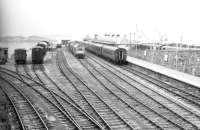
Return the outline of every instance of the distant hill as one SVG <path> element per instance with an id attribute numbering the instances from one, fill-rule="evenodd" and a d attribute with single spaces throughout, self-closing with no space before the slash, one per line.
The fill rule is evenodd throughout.
<path id="1" fill-rule="evenodd" d="M 43 40 L 51 40 L 49 39 L 44 37 L 38 36 L 31 36 L 27 37 L 19 36 L 3 36 L 5 37 L 0 37 L 0 42 L 9 42 L 7 43 L 11 42 L 15 42 L 17 43 L 20 42 L 18 43 L 23 42 L 35 42 Z"/>

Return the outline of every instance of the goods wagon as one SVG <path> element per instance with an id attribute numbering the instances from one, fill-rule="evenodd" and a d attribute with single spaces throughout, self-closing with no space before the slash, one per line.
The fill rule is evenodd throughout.
<path id="1" fill-rule="evenodd" d="M 15 63 L 18 64 L 25 64 L 26 62 L 27 56 L 26 49 L 15 49 L 14 52 Z"/>
<path id="2" fill-rule="evenodd" d="M 35 64 L 42 64 L 43 62 L 44 57 L 44 53 L 45 49 L 44 51 L 43 47 L 37 46 L 33 48 L 32 49 L 32 63 Z"/>
<path id="3" fill-rule="evenodd" d="M 7 62 L 8 56 L 8 48 L 4 48 L 0 47 L 0 64 L 5 64 Z"/>

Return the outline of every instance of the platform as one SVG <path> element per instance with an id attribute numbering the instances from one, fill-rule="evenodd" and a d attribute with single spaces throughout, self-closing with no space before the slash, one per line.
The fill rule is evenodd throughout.
<path id="1" fill-rule="evenodd" d="M 127 61 L 136 65 L 141 66 L 145 68 L 149 69 L 156 72 L 167 76 L 171 78 L 173 78 L 186 83 L 200 88 L 200 78 L 198 77 L 193 76 L 185 73 L 170 69 L 163 66 L 157 65 L 143 60 L 137 59 L 133 57 L 128 56 L 127 59 Z"/>

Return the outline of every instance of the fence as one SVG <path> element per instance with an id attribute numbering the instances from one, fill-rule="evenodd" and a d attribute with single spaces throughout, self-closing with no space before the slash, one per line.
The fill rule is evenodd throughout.
<path id="1" fill-rule="evenodd" d="M 182 50 L 178 51 L 168 50 L 154 50 L 150 49 L 142 50 L 137 49 L 137 51 L 135 48 L 131 48 L 128 53 L 129 55 L 130 56 L 147 61 L 160 65 L 165 66 L 169 68 L 178 70 L 179 71 L 194 75 L 200 77 L 200 51 L 194 50 Z"/>

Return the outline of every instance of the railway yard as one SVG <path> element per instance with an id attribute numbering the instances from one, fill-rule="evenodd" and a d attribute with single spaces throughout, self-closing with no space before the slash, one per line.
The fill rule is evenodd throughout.
<path id="1" fill-rule="evenodd" d="M 82 130 L 94 130 L 98 129 L 107 130 L 127 130 L 131 129 L 136 130 L 196 130 L 200 129 L 200 87 L 186 83 L 142 67 L 132 63 L 120 65 L 115 64 L 97 56 L 89 52 L 85 53 L 84 58 L 78 58 L 70 52 L 68 48 L 64 46 L 53 51 L 48 51 L 44 57 L 43 64 L 14 64 L 14 62 L 9 62 L 5 65 L 0 65 L 0 96 L 4 98 L 8 104 L 8 116 L 10 124 L 10 129 L 15 130 L 71 130 L 75 129 Z"/>

